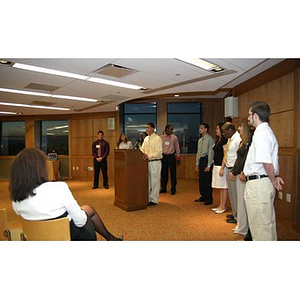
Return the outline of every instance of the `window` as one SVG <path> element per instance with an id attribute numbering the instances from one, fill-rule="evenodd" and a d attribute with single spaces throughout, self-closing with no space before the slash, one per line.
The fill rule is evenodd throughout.
<path id="1" fill-rule="evenodd" d="M 124 132 L 127 137 L 133 144 L 140 139 L 141 135 L 145 130 L 145 124 L 149 122 L 156 124 L 156 103 L 139 103 L 135 104 L 124 104 Z"/>
<path id="2" fill-rule="evenodd" d="M 54 152 L 60 155 L 69 155 L 68 135 L 69 137 L 69 125 L 67 120 L 59 120 L 57 121 L 41 121 L 41 150 L 47 154 L 53 152 Z"/>
<path id="3" fill-rule="evenodd" d="M 199 126 L 201 122 L 202 118 L 202 107 L 201 103 L 167 103 L 167 119 L 168 124 L 172 124 L 174 129 L 173 132 L 178 137 L 182 153 L 197 153 L 197 144 L 199 137 Z"/>
<path id="4" fill-rule="evenodd" d="M 18 121 L 16 122 L 2 122 L 0 123 L 1 129 L 1 155 L 15 155 L 25 148 L 25 122 L 23 121 Z"/>

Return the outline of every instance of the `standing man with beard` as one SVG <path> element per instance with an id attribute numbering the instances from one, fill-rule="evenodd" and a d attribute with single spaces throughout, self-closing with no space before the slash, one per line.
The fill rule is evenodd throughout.
<path id="1" fill-rule="evenodd" d="M 272 130 L 269 125 L 270 106 L 265 102 L 261 102 L 253 105 L 249 110 L 248 121 L 250 126 L 254 127 L 255 130 L 252 141 L 246 160 L 243 171 L 247 178 L 245 190 L 245 200 L 249 223 L 253 241 L 273 241 L 277 240 L 276 224 L 274 204 L 275 194 L 276 190 L 280 191 L 284 183 L 282 179 L 279 175 L 278 152 L 278 142 Z"/>

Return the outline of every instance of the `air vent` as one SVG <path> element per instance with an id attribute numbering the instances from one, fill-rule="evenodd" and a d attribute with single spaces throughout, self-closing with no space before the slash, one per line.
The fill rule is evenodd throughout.
<path id="1" fill-rule="evenodd" d="M 108 64 L 96 70 L 92 73 L 96 73 L 96 74 L 109 76 L 119 78 L 123 77 L 136 73 L 137 71 L 132 69 L 117 65 L 112 64 Z"/>
<path id="2" fill-rule="evenodd" d="M 26 89 L 35 90 L 48 91 L 52 92 L 60 88 L 61 87 L 46 85 L 35 83 L 31 83 L 24 87 Z"/>
<path id="3" fill-rule="evenodd" d="M 48 106 L 52 106 L 56 103 L 53 102 L 41 101 L 34 101 L 30 104 L 33 105 Z"/>

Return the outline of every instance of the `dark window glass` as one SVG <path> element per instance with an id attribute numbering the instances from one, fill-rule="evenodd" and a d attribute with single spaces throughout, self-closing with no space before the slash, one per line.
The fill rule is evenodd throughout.
<path id="1" fill-rule="evenodd" d="M 127 137 L 127 139 L 131 141 L 134 145 L 136 141 L 140 139 L 141 135 L 145 130 L 146 126 L 145 124 L 149 122 L 156 124 L 156 103 L 139 103 L 135 104 L 124 104 L 124 132 Z"/>
<path id="2" fill-rule="evenodd" d="M 172 124 L 174 129 L 173 132 L 178 138 L 179 140 L 181 151 L 183 153 L 197 153 L 197 145 L 199 137 L 199 127 L 202 118 L 201 103 L 168 103 L 167 108 L 167 114 L 168 124 Z"/>
<path id="3" fill-rule="evenodd" d="M 25 148 L 25 122 L 23 121 L 20 121 L 16 122 L 2 122 L 1 125 L 1 155 L 15 155 Z"/>
<path id="4" fill-rule="evenodd" d="M 41 150 L 46 153 L 54 152 L 60 155 L 68 155 L 69 153 L 68 141 L 69 131 L 69 126 L 67 120 L 60 120 L 56 121 L 41 121 Z"/>

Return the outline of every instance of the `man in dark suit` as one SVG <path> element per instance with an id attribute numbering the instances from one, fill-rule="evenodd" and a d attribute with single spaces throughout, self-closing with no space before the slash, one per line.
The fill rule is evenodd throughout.
<path id="1" fill-rule="evenodd" d="M 98 132 L 98 140 L 94 141 L 92 145 L 92 154 L 94 158 L 94 180 L 93 189 L 95 189 L 99 187 L 99 177 L 100 169 L 102 170 L 103 180 L 103 185 L 105 189 L 109 188 L 108 184 L 107 163 L 107 157 L 109 154 L 110 147 L 108 142 L 107 141 L 103 139 L 104 133 L 101 129 Z"/>

